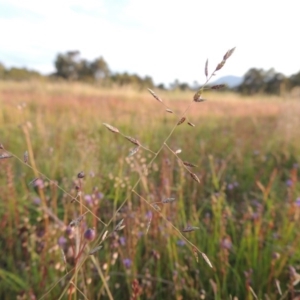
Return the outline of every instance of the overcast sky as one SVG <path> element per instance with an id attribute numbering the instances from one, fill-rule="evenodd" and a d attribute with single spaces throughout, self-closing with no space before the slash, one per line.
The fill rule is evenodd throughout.
<path id="1" fill-rule="evenodd" d="M 257 0 L 186 0 L 182 1 L 170 0 L 54 0 L 0 0 L 0 61 L 6 66 L 26 67 L 46 73 L 54 72 L 53 62 L 57 53 L 72 50 L 79 50 L 82 57 L 91 60 L 102 55 L 112 71 L 126 71 L 144 76 L 150 74 L 156 83 L 171 83 L 177 78 L 182 82 L 192 83 L 195 79 L 200 83 L 204 81 L 204 65 L 207 57 L 212 69 L 220 61 L 227 50 L 236 46 L 236 51 L 225 66 L 219 73 L 219 76 L 232 75 L 242 76 L 251 67 L 268 69 L 272 67 L 288 76 L 300 70 L 300 27 L 298 1 L 294 0 L 277 1 Z"/>

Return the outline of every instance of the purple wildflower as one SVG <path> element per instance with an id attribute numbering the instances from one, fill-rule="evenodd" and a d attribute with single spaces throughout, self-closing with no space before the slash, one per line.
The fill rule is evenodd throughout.
<path id="1" fill-rule="evenodd" d="M 91 195 L 88 194 L 84 196 L 84 198 L 87 204 L 91 206 L 93 204 L 93 200 Z"/>
<path id="2" fill-rule="evenodd" d="M 39 197 L 35 197 L 33 198 L 33 202 L 35 205 L 39 205 L 41 203 L 41 199 Z"/>
<path id="3" fill-rule="evenodd" d="M 73 230 L 72 227 L 68 226 L 67 227 L 65 231 L 65 232 L 69 237 L 73 234 Z"/>
<path id="4" fill-rule="evenodd" d="M 146 218 L 148 219 L 152 219 L 153 213 L 152 215 L 152 211 L 148 211 L 146 214 Z"/>
<path id="5" fill-rule="evenodd" d="M 123 263 L 126 268 L 130 268 L 132 263 L 132 262 L 129 258 L 125 258 L 124 260 L 123 258 Z"/>
<path id="6" fill-rule="evenodd" d="M 103 193 L 99 192 L 97 195 L 97 196 L 99 200 L 103 199 L 104 195 Z"/>
<path id="7" fill-rule="evenodd" d="M 90 228 L 86 230 L 84 234 L 84 238 L 88 241 L 93 241 L 95 239 L 96 235 L 95 230 L 91 228 Z"/>
<path id="8" fill-rule="evenodd" d="M 232 243 L 230 238 L 228 237 L 224 237 L 226 238 L 223 238 L 220 244 L 221 248 L 228 250 L 230 250 L 232 247 Z"/>
<path id="9" fill-rule="evenodd" d="M 299 207 L 300 207 L 300 197 L 298 197 L 295 202 L 296 206 Z"/>
<path id="10" fill-rule="evenodd" d="M 62 247 L 67 243 L 67 239 L 63 236 L 62 236 L 61 237 L 60 236 L 58 240 L 58 244 L 61 248 Z"/>
<path id="11" fill-rule="evenodd" d="M 126 242 L 126 238 L 123 236 L 122 235 L 119 239 L 120 244 L 123 246 L 125 246 Z"/>
<path id="12" fill-rule="evenodd" d="M 230 184 L 227 185 L 227 189 L 229 190 L 233 190 L 234 189 L 234 185 L 230 183 Z"/>
<path id="13" fill-rule="evenodd" d="M 177 245 L 182 247 L 183 246 L 187 243 L 183 240 L 178 240 L 177 243 Z"/>
<path id="14" fill-rule="evenodd" d="M 40 189 L 44 188 L 44 181 L 40 178 L 35 179 L 32 183 L 32 184 L 34 188 L 40 188 Z"/>
<path id="15" fill-rule="evenodd" d="M 291 187 L 293 184 L 293 180 L 291 179 L 287 179 L 286 181 L 286 185 L 287 187 Z"/>

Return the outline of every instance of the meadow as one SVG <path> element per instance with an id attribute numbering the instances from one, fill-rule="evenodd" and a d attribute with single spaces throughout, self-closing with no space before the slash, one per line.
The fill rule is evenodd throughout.
<path id="1" fill-rule="evenodd" d="M 80 83 L 0 82 L 0 252 L 0 299 L 275 299 L 299 299 L 300 237 L 299 225 L 300 209 L 300 185 L 298 181 L 300 157 L 300 100 L 287 95 L 283 97 L 263 96 L 244 97 L 230 92 L 204 92 L 205 101 L 197 104 L 192 102 L 194 93 L 178 91 L 155 91 L 167 106 L 177 114 L 170 114 L 148 91 L 129 88 L 106 89 Z M 188 120 L 177 126 L 168 141 L 164 142 L 178 121 L 178 116 L 193 103 L 186 116 Z M 128 156 L 136 146 L 123 136 L 137 139 L 143 146 L 134 155 Z M 119 130 L 122 134 L 112 132 L 102 124 L 109 124 Z M 91 237 L 84 234 L 88 228 L 94 228 Z M 189 169 L 201 183 L 191 177 Z M 188 126 L 188 121 L 196 126 Z"/>

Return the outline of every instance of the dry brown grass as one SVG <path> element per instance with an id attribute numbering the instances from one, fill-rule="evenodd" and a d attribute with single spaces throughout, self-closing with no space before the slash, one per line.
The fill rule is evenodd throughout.
<path id="1" fill-rule="evenodd" d="M 16 114 L 6 114 L 0 111 L 0 124 L 15 126 L 16 123 L 21 123 L 26 117 L 26 111 L 19 115 L 16 107 L 22 103 L 25 103 L 35 110 L 35 120 L 30 119 L 40 129 L 50 124 L 55 116 L 58 128 L 63 129 L 67 124 L 75 127 L 79 126 L 78 117 L 85 121 L 80 124 L 81 128 L 88 128 L 92 124 L 107 122 L 113 124 L 130 123 L 134 126 L 154 126 L 154 120 L 160 120 L 168 115 L 168 119 L 174 122 L 176 116 L 167 114 L 164 108 L 153 104 L 152 97 L 147 90 L 139 91 L 127 88 L 109 90 L 89 85 L 78 83 L 67 84 L 63 83 L 30 83 L 0 82 L 0 106 L 10 110 L 15 110 Z M 299 128 L 300 103 L 296 98 L 285 99 L 273 96 L 243 97 L 237 94 L 220 92 L 205 92 L 204 97 L 209 100 L 203 105 L 195 103 L 188 115 L 188 121 L 199 126 L 208 120 L 221 119 L 229 123 L 233 120 L 239 123 L 236 127 L 238 136 L 240 131 L 242 136 L 250 136 L 254 134 L 249 126 L 249 122 L 243 122 L 244 118 L 250 119 L 253 126 L 258 128 L 262 136 L 270 130 L 276 131 L 279 135 L 283 136 L 287 144 L 297 136 L 297 128 Z M 176 108 L 174 112 L 178 114 L 182 113 L 193 96 L 193 92 L 178 92 L 155 91 L 171 109 Z"/>
<path id="2" fill-rule="evenodd" d="M 48 114 L 62 111 L 66 113 L 70 110 L 82 110 L 94 115 L 105 112 L 106 116 L 120 114 L 124 117 L 134 111 L 138 110 L 145 117 L 154 115 L 150 114 L 158 110 L 149 99 L 151 96 L 148 91 L 139 91 L 128 88 L 110 89 L 105 89 L 80 83 L 74 83 L 70 84 L 62 83 L 36 83 L 32 82 L 26 83 L 4 82 L 0 82 L 0 102 L 3 105 L 16 105 L 23 102 L 28 103 L 39 103 L 39 110 L 47 109 Z M 233 93 L 211 92 L 207 92 L 204 97 L 208 100 L 206 105 L 201 105 L 201 108 L 191 110 L 190 115 L 197 117 L 213 116 L 218 117 L 240 117 L 253 116 L 257 117 L 270 116 L 278 117 L 283 114 L 289 114 L 289 112 L 300 109 L 300 103 L 295 100 L 289 100 L 284 101 L 282 98 L 274 96 L 266 96 L 244 97 Z M 176 100 L 176 108 L 182 111 L 193 96 L 193 92 L 173 92 L 157 91 L 158 95 L 171 107 Z"/>

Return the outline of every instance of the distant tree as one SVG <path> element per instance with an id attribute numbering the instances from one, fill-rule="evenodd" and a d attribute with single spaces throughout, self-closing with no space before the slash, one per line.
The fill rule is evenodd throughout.
<path id="1" fill-rule="evenodd" d="M 191 88 L 188 83 L 182 83 L 177 79 L 175 79 L 173 83 L 170 84 L 170 89 L 173 90 L 180 90 L 184 91 L 192 89 Z"/>
<path id="2" fill-rule="evenodd" d="M 173 83 L 170 84 L 170 89 L 173 90 L 178 89 L 180 83 L 178 79 L 175 79 Z"/>
<path id="3" fill-rule="evenodd" d="M 26 68 L 19 68 L 13 67 L 9 69 L 7 69 L 5 70 L 4 75 L 4 79 L 19 81 L 22 81 L 30 79 L 39 79 L 43 77 L 39 72 L 35 71 L 29 70 Z"/>
<path id="4" fill-rule="evenodd" d="M 179 89 L 183 91 L 191 90 L 190 89 L 190 87 L 188 83 L 180 83 L 178 86 Z"/>
<path id="5" fill-rule="evenodd" d="M 94 78 L 93 71 L 92 71 L 90 62 L 85 59 L 83 59 L 78 62 L 77 73 L 78 71 L 77 79 L 87 81 L 93 80 Z"/>
<path id="6" fill-rule="evenodd" d="M 110 72 L 107 62 L 105 61 L 103 57 L 100 57 L 96 59 L 90 64 L 90 69 L 92 73 L 94 78 L 97 80 L 102 80 L 107 77 L 109 76 Z"/>
<path id="7" fill-rule="evenodd" d="M 157 89 L 158 88 L 162 90 L 166 90 L 166 88 L 164 84 L 165 83 L 161 83 L 157 85 Z"/>
<path id="8" fill-rule="evenodd" d="M 287 78 L 282 74 L 274 71 L 276 70 L 272 69 L 267 72 L 265 83 L 266 81 L 266 84 L 264 92 L 270 94 L 274 94 L 281 95 L 287 87 Z"/>
<path id="9" fill-rule="evenodd" d="M 143 84 L 142 88 L 152 88 L 154 87 L 154 83 L 152 78 L 149 76 L 145 76 L 143 80 Z"/>
<path id="10" fill-rule="evenodd" d="M 56 58 L 55 63 L 56 73 L 52 76 L 58 76 L 70 80 L 99 81 L 103 84 L 124 86 L 128 85 L 136 87 L 141 89 L 148 88 L 153 88 L 154 84 L 152 78 L 149 76 L 142 77 L 136 74 L 130 74 L 126 72 L 122 73 L 116 73 L 112 74 L 107 63 L 102 56 L 97 58 L 91 62 L 85 59 L 81 59 L 79 51 L 69 51 L 64 54 L 58 54 Z M 103 81 L 105 78 L 105 84 Z"/>
<path id="11" fill-rule="evenodd" d="M 116 81 L 120 86 L 129 85 L 133 80 L 131 79 L 130 81 L 130 75 L 126 72 L 122 73 L 116 74 Z"/>
<path id="12" fill-rule="evenodd" d="M 56 73 L 57 76 L 62 77 L 69 80 L 74 80 L 79 78 L 79 74 L 81 67 L 82 69 L 80 58 L 80 52 L 78 51 L 69 51 L 65 54 L 58 54 L 55 61 Z"/>
<path id="13" fill-rule="evenodd" d="M 112 83 L 120 86 L 130 86 L 141 89 L 149 88 L 153 88 L 154 84 L 152 78 L 148 76 L 146 76 L 143 78 L 136 74 L 130 74 L 126 72 L 122 73 L 115 73 L 110 76 L 110 79 Z"/>
<path id="14" fill-rule="evenodd" d="M 297 86 L 300 86 L 300 70 L 298 73 L 294 74 L 289 77 L 289 82 L 290 88 L 293 88 Z"/>
<path id="15" fill-rule="evenodd" d="M 272 68 L 266 71 L 262 69 L 251 68 L 244 76 L 244 80 L 237 88 L 238 91 L 244 93 L 242 94 L 247 94 L 252 95 L 257 93 L 280 94 L 286 89 L 288 80 L 283 74 L 276 72 L 274 68 Z"/>
<path id="16" fill-rule="evenodd" d="M 244 75 L 244 79 L 243 81 L 238 88 L 238 92 L 239 91 L 244 94 L 249 94 L 251 95 L 256 93 L 263 92 L 265 87 L 264 76 L 264 71 L 261 69 L 252 68 Z"/>
<path id="17" fill-rule="evenodd" d="M 100 57 L 91 62 L 85 59 L 80 59 L 80 51 L 69 51 L 64 54 L 58 54 L 55 61 L 56 73 L 57 76 L 62 77 L 69 80 L 99 80 L 104 78 L 108 76 L 110 72 L 107 64 L 103 57 Z"/>
<path id="18" fill-rule="evenodd" d="M 0 62 L 0 79 L 4 79 L 5 73 L 6 70 L 4 65 Z"/>

